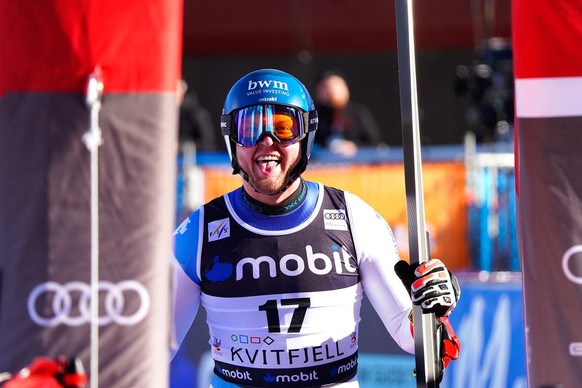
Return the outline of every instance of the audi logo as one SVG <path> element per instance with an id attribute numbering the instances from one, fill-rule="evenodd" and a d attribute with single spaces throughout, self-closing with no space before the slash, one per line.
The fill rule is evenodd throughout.
<path id="1" fill-rule="evenodd" d="M 34 322 L 43 327 L 54 327 L 60 324 L 74 327 L 91 322 L 91 288 L 88 284 L 78 281 L 73 281 L 63 285 L 50 281 L 37 285 L 29 294 L 27 306 L 29 315 Z M 98 326 L 104 326 L 113 323 L 126 326 L 135 325 L 145 318 L 150 308 L 150 297 L 146 287 L 134 280 L 125 280 L 116 284 L 106 281 L 98 282 L 98 289 L 100 293 L 106 293 L 103 301 L 104 313 L 98 317 Z M 131 295 L 132 293 L 136 294 L 140 302 L 139 307 L 136 312 L 128 313 L 124 312 L 126 294 Z M 52 294 L 52 302 L 48 307 L 48 311 L 41 315 L 37 310 L 39 297 L 50 297 Z"/>
<path id="2" fill-rule="evenodd" d="M 582 284 L 582 276 L 573 273 L 570 267 L 570 261 L 574 261 L 574 255 L 582 253 L 582 245 L 576 245 L 568 249 L 564 254 L 562 258 L 562 268 L 565 275 L 570 281 L 576 284 Z M 582 256 L 578 256 L 579 261 Z"/>
<path id="3" fill-rule="evenodd" d="M 344 213 L 336 212 L 331 213 L 329 212 L 324 214 L 325 219 L 334 220 L 344 220 L 346 219 L 346 215 Z"/>

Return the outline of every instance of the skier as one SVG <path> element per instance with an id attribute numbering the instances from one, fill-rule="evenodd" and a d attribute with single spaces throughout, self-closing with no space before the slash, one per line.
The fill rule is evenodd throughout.
<path id="1" fill-rule="evenodd" d="M 272 69 L 263 69 L 249 73 L 236 82 L 227 94 L 221 119 L 221 128 L 230 157 L 233 173 L 242 175 L 242 186 L 202 206 L 182 223 L 175 232 L 175 253 L 174 331 L 178 344 L 182 342 L 194 319 L 200 304 L 206 309 L 209 332 L 209 342 L 215 365 L 212 387 L 251 386 L 299 387 L 333 385 L 357 388 L 357 369 L 360 308 L 364 291 L 394 341 L 407 352 L 414 353 L 411 317 L 413 301 L 427 312 L 446 318 L 454 308 L 460 293 L 456 279 L 440 260 L 432 259 L 411 270 L 409 277 L 402 282 L 393 268 L 400 260 L 390 227 L 376 211 L 354 194 L 303 179 L 301 175 L 307 167 L 317 128 L 317 113 L 308 91 L 300 81 L 288 73 Z M 447 343 L 447 352 L 442 354 L 444 364 L 457 356 L 458 340 L 445 329 L 442 337 Z"/>

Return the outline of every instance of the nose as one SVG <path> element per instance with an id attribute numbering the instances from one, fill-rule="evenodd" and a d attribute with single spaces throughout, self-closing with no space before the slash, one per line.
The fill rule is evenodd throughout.
<path id="1" fill-rule="evenodd" d="M 270 146 L 274 144 L 275 140 L 270 133 L 265 133 L 260 139 L 257 144 L 261 143 L 262 144 L 266 146 Z"/>

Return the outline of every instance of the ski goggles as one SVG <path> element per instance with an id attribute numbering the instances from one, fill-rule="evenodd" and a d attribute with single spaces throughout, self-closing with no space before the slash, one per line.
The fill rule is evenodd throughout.
<path id="1" fill-rule="evenodd" d="M 232 113 L 230 122 L 223 124 L 228 127 L 223 133 L 228 135 L 237 143 L 243 146 L 248 147 L 254 146 L 266 135 L 270 135 L 282 145 L 290 145 L 300 141 L 304 138 L 308 130 L 309 114 L 299 109 L 287 106 L 271 104 L 266 104 L 262 105 L 256 105 L 240 109 Z"/>

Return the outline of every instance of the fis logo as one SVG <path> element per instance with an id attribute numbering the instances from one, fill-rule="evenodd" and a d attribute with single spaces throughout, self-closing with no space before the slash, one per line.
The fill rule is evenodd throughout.
<path id="1" fill-rule="evenodd" d="M 211 340 L 211 344 L 214 349 L 219 352 L 221 351 L 222 340 L 219 339 L 213 336 Z"/>
<path id="2" fill-rule="evenodd" d="M 229 237 L 230 237 L 230 227 L 229 218 L 225 218 L 208 223 L 208 241 L 210 242 L 215 241 Z"/>

